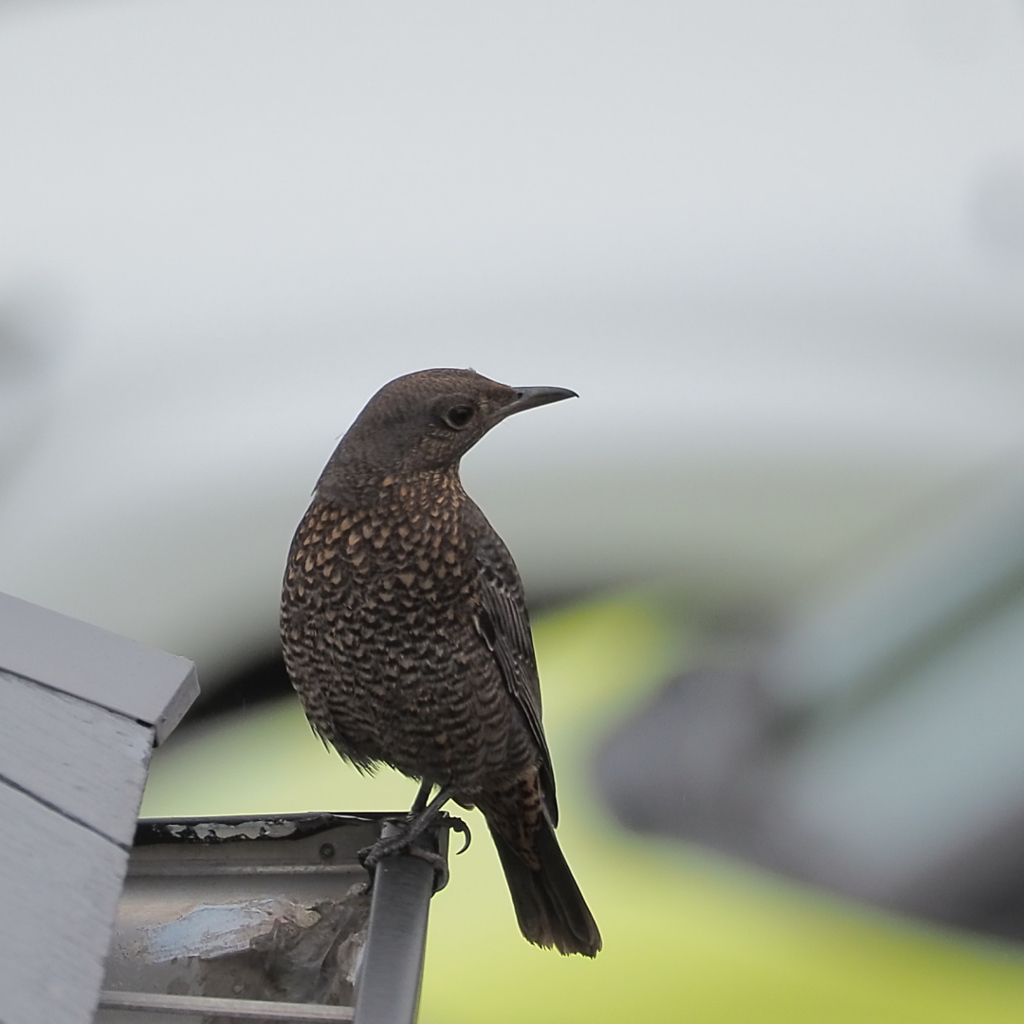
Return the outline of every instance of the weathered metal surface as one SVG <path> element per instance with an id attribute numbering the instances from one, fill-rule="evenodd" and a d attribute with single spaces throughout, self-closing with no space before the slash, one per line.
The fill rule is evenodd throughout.
<path id="1" fill-rule="evenodd" d="M 117 918 L 97 1024 L 199 1023 L 205 1020 L 350 1020 L 356 987 L 373 992 L 394 987 L 403 994 L 410 1016 L 389 1018 L 389 1024 L 413 1020 L 422 966 L 427 910 L 433 886 L 434 866 L 419 858 L 399 854 L 380 863 L 372 898 L 376 931 L 374 968 L 362 963 L 372 903 L 357 852 L 377 840 L 385 815 L 306 814 L 274 817 L 143 821 L 139 826 Z M 424 842 L 433 851 L 446 852 L 448 835 L 443 820 Z M 410 868 L 417 878 L 425 871 L 425 884 L 402 885 Z M 334 1016 L 296 1014 L 334 1007 Z M 204 1004 L 188 1000 L 196 998 L 224 1001 Z"/>
<path id="2" fill-rule="evenodd" d="M 0 892 L 0 1019 L 6 1024 L 87 1024 L 91 1022 L 102 978 L 105 958 L 128 857 L 125 849 L 0 781 Z"/>
<path id="3" fill-rule="evenodd" d="M 355 1024 L 411 1024 L 416 1018 L 421 984 L 429 904 L 435 881 L 434 866 L 417 856 L 393 855 L 382 860 L 377 867 L 374 884 L 374 896 L 355 1007 Z"/>
<path id="4" fill-rule="evenodd" d="M 153 741 L 153 729 L 125 716 L 0 670 L 0 778 L 64 814 L 127 848 L 132 841 Z"/>
<path id="5" fill-rule="evenodd" d="M 200 691 L 192 662 L 4 594 L 0 594 L 0 668 L 153 726 L 157 743 L 162 742 L 179 721 Z"/>
<path id="6" fill-rule="evenodd" d="M 204 1020 L 233 1021 L 291 1022 L 295 1024 L 316 1024 L 320 1022 L 348 1022 L 353 1020 L 353 1010 L 348 1007 L 335 1007 L 254 1000 L 230 999 L 200 996 L 113 992 L 105 991 L 101 996 L 100 1008 L 118 1011 L 135 1011 L 133 1021 L 138 1021 L 138 1012 L 144 1012 L 148 1021 L 151 1014 L 197 1017 L 201 1015 Z"/>

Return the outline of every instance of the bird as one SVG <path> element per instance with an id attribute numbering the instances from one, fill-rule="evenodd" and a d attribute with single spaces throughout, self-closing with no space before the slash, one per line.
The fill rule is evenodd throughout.
<path id="1" fill-rule="evenodd" d="M 461 485 L 460 459 L 493 427 L 514 413 L 579 396 L 564 387 L 509 387 L 469 369 L 433 368 L 399 376 L 375 393 L 345 433 L 324 468 L 287 554 L 281 606 L 281 636 L 286 668 L 313 730 L 348 762 L 364 772 L 386 765 L 421 783 L 404 843 L 449 801 L 481 809 L 497 849 L 522 935 L 537 946 L 593 957 L 603 946 L 599 930 L 554 835 L 558 819 L 554 774 L 542 724 L 540 685 L 523 585 L 509 549 Z"/>

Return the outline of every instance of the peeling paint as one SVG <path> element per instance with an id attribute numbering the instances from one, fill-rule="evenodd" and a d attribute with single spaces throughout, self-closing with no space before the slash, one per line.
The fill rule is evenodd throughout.
<path id="1" fill-rule="evenodd" d="M 320 915 L 315 910 L 286 899 L 257 899 L 235 904 L 200 904 L 176 920 L 142 928 L 143 940 L 140 955 L 152 963 L 164 963 L 183 957 L 211 958 L 248 949 L 254 940 L 280 922 L 289 922 L 301 928 L 307 928 L 319 921 Z"/>

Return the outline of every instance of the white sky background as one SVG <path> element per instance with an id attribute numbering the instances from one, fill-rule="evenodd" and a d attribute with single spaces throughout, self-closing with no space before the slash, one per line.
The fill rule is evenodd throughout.
<path id="1" fill-rule="evenodd" d="M 509 383 L 569 385 L 583 398 L 509 423 L 467 459 L 466 477 L 538 586 L 554 590 L 660 573 L 712 589 L 767 591 L 822 570 L 924 499 L 1024 451 L 1024 5 L 1006 0 L 844 3 L 371 3 L 161 0 L 154 3 L 9 4 L 0 8 L 0 293 L 20 302 L 45 344 L 19 363 L 0 345 L 0 429 L 35 442 L 0 483 L 0 587 L 214 664 L 221 648 L 268 642 L 283 550 L 325 455 L 370 393 L 391 376 L 428 365 L 468 365 Z"/>

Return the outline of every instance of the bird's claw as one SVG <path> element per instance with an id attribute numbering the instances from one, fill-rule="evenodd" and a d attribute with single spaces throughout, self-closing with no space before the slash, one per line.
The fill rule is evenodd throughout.
<path id="1" fill-rule="evenodd" d="M 450 815 L 446 815 L 446 823 L 451 832 L 455 832 L 463 836 L 463 843 L 460 849 L 456 851 L 456 856 L 465 852 L 471 844 L 472 840 L 472 835 L 470 827 L 463 819 Z"/>
<path id="2" fill-rule="evenodd" d="M 450 876 L 447 860 L 443 855 L 430 851 L 418 846 L 410 846 L 406 852 L 427 862 L 434 868 L 434 883 L 432 892 L 436 893 L 447 886 Z"/>

